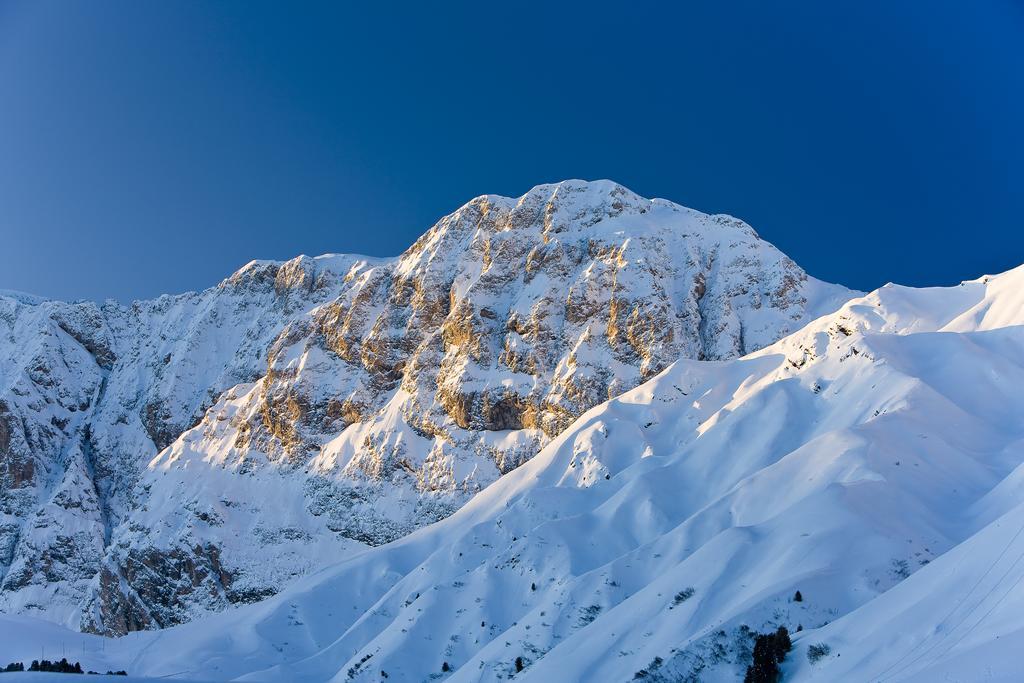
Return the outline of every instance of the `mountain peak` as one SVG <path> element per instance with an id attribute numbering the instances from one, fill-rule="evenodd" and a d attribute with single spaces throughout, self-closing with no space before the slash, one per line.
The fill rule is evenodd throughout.
<path id="1" fill-rule="evenodd" d="M 657 375 L 678 359 L 729 359 L 764 347 L 849 298 L 851 291 L 816 281 L 742 222 L 639 196 L 615 182 L 569 180 L 537 186 L 518 198 L 480 196 L 440 220 L 398 258 L 378 259 L 342 254 L 253 261 L 210 290 L 120 307 L 80 309 L 69 303 L 52 315 L 0 317 L 0 339 L 43 339 L 26 354 L 16 344 L 0 344 L 4 432 L 12 435 L 24 505 L 0 534 L 14 548 L 0 595 L 5 611 L 35 610 L 85 629 L 114 633 L 167 626 L 274 593 L 324 560 L 390 541 L 454 512 L 475 493 L 532 457 L 587 410 Z M 70 550 L 57 522 L 43 532 L 30 525 L 38 511 L 82 529 Z M 266 506 L 268 490 L 283 504 Z M 241 542 L 256 533 L 261 543 Z"/>

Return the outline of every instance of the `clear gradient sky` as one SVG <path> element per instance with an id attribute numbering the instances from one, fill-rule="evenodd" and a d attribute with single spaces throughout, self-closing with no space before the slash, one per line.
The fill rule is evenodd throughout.
<path id="1" fill-rule="evenodd" d="M 373 3 L 0 0 L 0 287 L 58 297 L 126 300 L 210 286 L 250 259 L 334 252 L 398 254 L 438 218 L 479 193 L 521 194 L 535 184 L 569 178 L 612 178 L 640 193 L 742 218 L 818 277 L 866 290 L 890 281 L 916 285 L 947 284 L 1024 263 L 1024 2 L 1017 0 L 746 1 L 581 3 Z"/>

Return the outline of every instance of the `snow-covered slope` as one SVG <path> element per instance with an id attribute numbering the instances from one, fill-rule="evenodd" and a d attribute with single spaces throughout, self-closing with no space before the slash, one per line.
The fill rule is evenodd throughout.
<path id="1" fill-rule="evenodd" d="M 862 679 L 876 681 L 996 681 L 1015 682 L 1021 679 L 1019 654 L 1024 643 L 1024 623 L 1021 618 L 1024 601 L 1024 512 L 1018 490 L 1014 500 L 1006 501 L 1012 509 L 888 593 L 883 600 L 877 600 L 802 638 L 788 673 L 793 680 L 826 681 Z M 821 642 L 829 645 L 831 655 L 812 664 L 806 658 L 806 649 Z M 1018 471 L 1009 479 L 1020 479 Z"/>
<path id="2" fill-rule="evenodd" d="M 850 291 L 814 280 L 738 219 L 698 213 L 663 200 L 647 200 L 612 182 L 569 181 L 535 188 L 519 199 L 481 196 L 444 218 L 397 259 L 374 260 L 351 256 L 301 257 L 285 263 L 253 262 L 212 290 L 131 305 L 50 302 L 20 295 L 0 296 L 0 610 L 48 617 L 87 630 L 115 633 L 166 626 L 273 594 L 305 572 L 445 517 L 498 477 L 526 461 L 587 409 L 651 378 L 679 357 L 712 360 L 736 357 L 775 341 L 851 297 Z"/>
<path id="3" fill-rule="evenodd" d="M 1024 268 L 950 288 L 916 289 L 888 286 L 856 300 L 759 352 L 732 361 L 679 361 L 656 377 L 583 415 L 528 462 L 498 480 L 449 518 L 312 574 L 260 604 L 228 611 L 191 624 L 116 642 L 133 673 L 156 674 L 189 669 L 217 678 L 310 681 L 390 680 L 517 681 L 739 680 L 749 659 L 753 633 L 787 625 L 796 643 L 784 666 L 788 680 L 935 680 L 938 671 L 960 681 L 1010 680 L 1021 635 L 1020 602 L 1024 595 L 1024 517 L 1020 508 L 1024 436 L 1024 272 Z M 806 651 L 813 644 L 827 644 L 830 653 L 811 664 Z"/>

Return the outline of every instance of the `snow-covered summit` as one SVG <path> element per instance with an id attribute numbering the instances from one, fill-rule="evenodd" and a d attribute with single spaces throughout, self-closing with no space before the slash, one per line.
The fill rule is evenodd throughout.
<path id="1" fill-rule="evenodd" d="M 0 610 L 48 617 L 82 628 L 116 633 L 165 626 L 272 594 L 305 572 L 447 516 L 498 477 L 526 461 L 587 409 L 651 378 L 678 358 L 730 359 L 771 343 L 850 298 L 850 291 L 814 280 L 738 219 L 703 214 L 663 200 L 647 200 L 610 181 L 568 181 L 534 188 L 520 198 L 478 197 L 439 221 L 402 255 L 388 260 L 341 254 L 251 263 L 209 290 L 123 305 L 34 301 L 0 296 L 0 492 Z"/>

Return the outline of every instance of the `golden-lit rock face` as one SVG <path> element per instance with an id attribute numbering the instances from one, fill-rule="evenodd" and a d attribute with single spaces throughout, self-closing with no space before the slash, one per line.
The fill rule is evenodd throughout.
<path id="1" fill-rule="evenodd" d="M 62 614 L 82 615 L 78 627 L 110 633 L 165 626 L 272 593 L 323 558 L 397 538 L 451 513 L 496 478 L 525 462 L 587 410 L 645 381 L 680 357 L 713 360 L 738 356 L 783 337 L 845 290 L 818 283 L 736 218 L 705 215 L 662 200 L 647 200 L 614 183 L 570 181 L 539 186 L 517 199 L 481 196 L 442 219 L 396 259 L 370 259 L 354 256 L 300 257 L 284 263 L 253 262 L 212 290 L 121 307 L 84 307 L 45 323 L 53 342 L 74 347 L 24 359 L 25 380 L 44 401 L 61 393 L 53 358 L 80 356 L 79 388 L 61 399 L 61 410 L 26 433 L 21 426 L 29 399 L 7 412 L 0 394 L 0 493 L 23 506 L 0 533 L 0 557 L 24 583 L 7 587 L 11 612 L 31 603 L 44 568 L 55 557 L 74 567 L 75 583 L 59 589 Z M 31 548 L 16 539 L 33 510 L 45 504 L 43 488 L 15 494 L 54 464 L 70 444 L 79 444 L 81 466 L 63 473 L 69 490 L 79 485 L 92 496 L 76 509 L 94 510 L 76 537 L 44 539 Z"/>
<path id="2" fill-rule="evenodd" d="M 807 275 L 739 220 L 694 212 L 664 201 L 644 199 L 613 183 L 569 182 L 536 188 L 519 199 L 480 196 L 437 223 L 398 259 L 372 264 L 358 262 L 342 277 L 341 294 L 288 326 L 271 347 L 260 389 L 248 395 L 246 434 L 259 434 L 269 460 L 300 465 L 318 456 L 314 469 L 363 478 L 427 482 L 430 496 L 443 489 L 423 468 L 455 469 L 452 459 L 485 456 L 468 477 L 450 482 L 448 492 L 485 485 L 515 460 L 501 450 L 521 451 L 518 440 L 482 447 L 481 432 L 523 431 L 532 447 L 557 435 L 586 410 L 657 374 L 678 357 L 717 359 L 733 357 L 767 344 L 795 328 L 807 313 Z M 366 451 L 370 442 L 386 443 L 409 456 L 367 465 Z M 299 289 L 314 286 L 308 273 L 295 264 L 275 275 Z M 336 440 L 348 427 L 365 425 L 372 437 Z M 398 423 L 409 428 L 421 444 L 395 438 Z"/>

